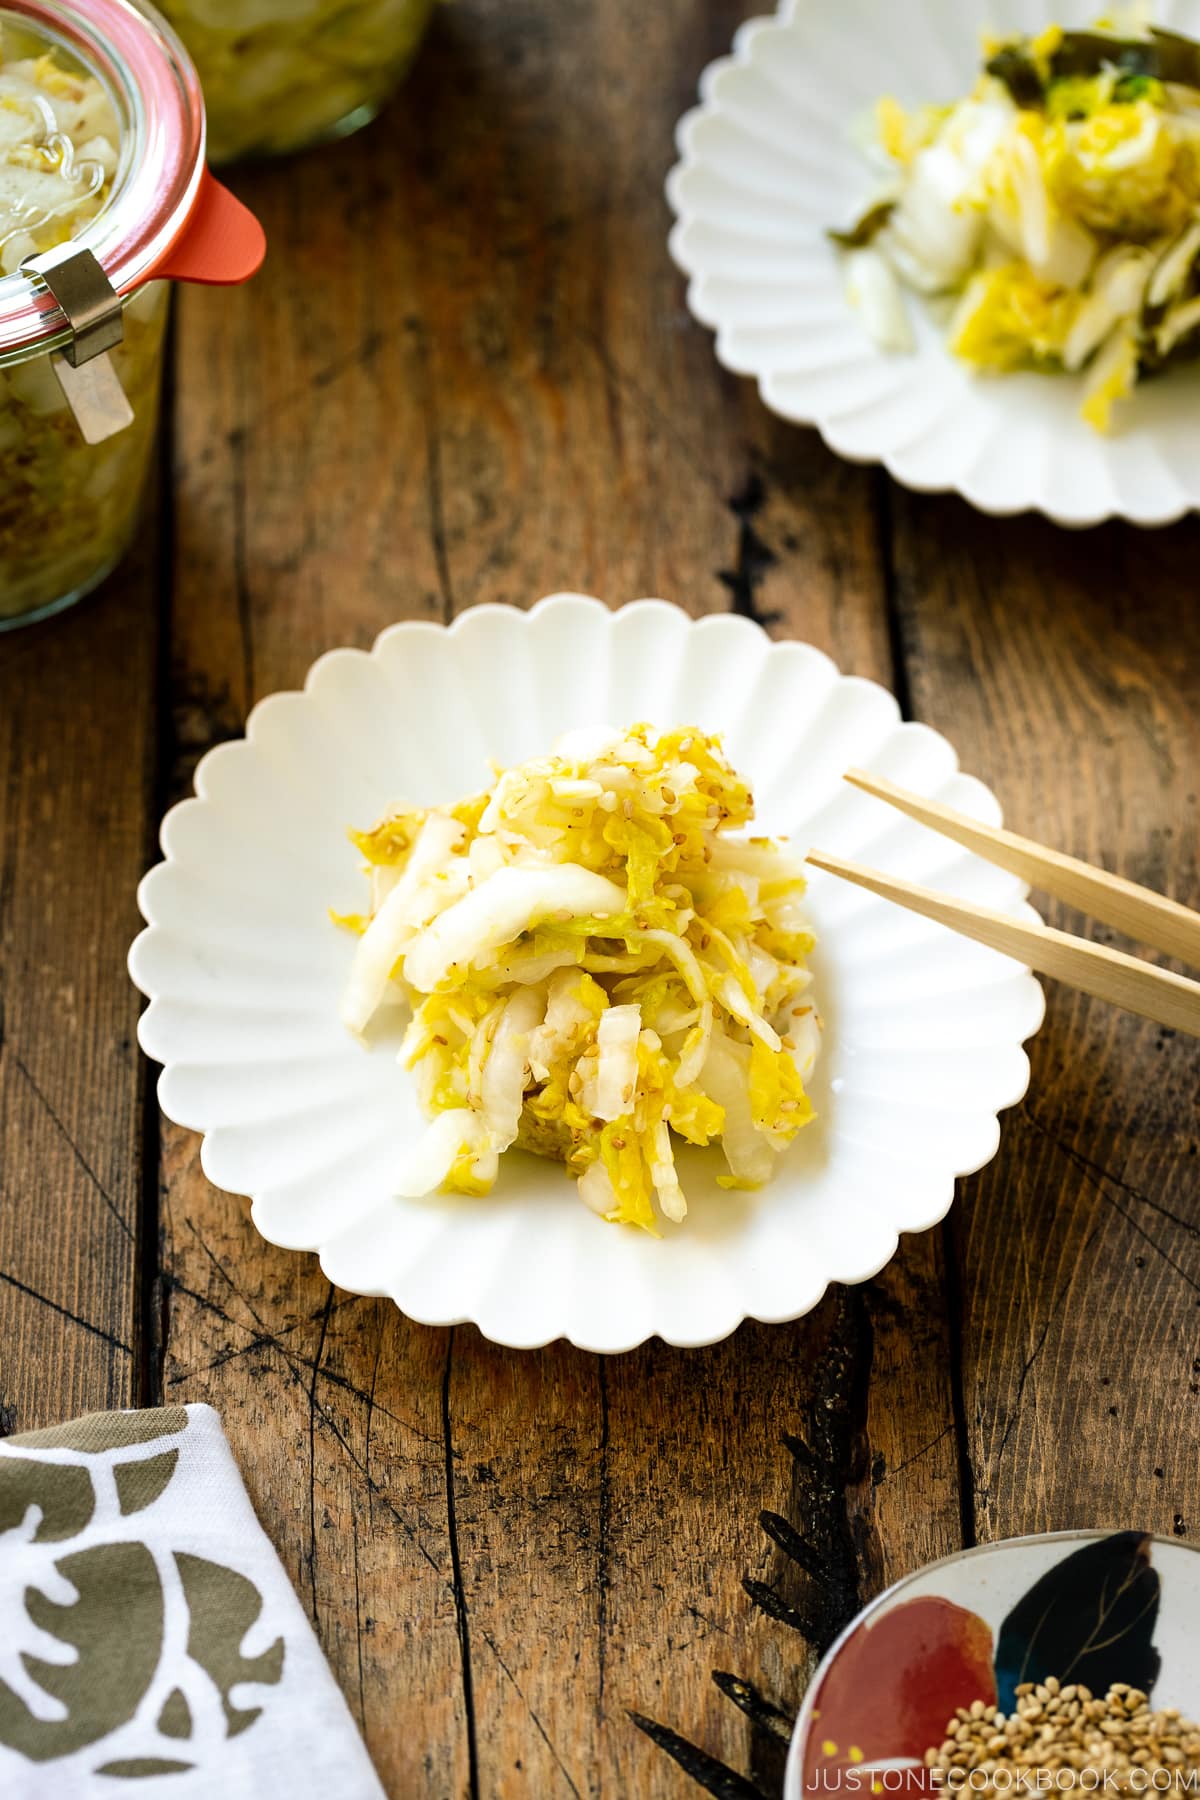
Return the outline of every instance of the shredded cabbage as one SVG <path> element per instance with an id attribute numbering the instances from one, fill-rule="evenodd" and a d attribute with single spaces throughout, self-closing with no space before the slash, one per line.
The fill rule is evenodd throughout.
<path id="1" fill-rule="evenodd" d="M 365 832 L 351 832 L 371 882 L 367 912 L 334 919 L 360 933 L 341 1010 L 348 1027 L 361 1034 L 382 1005 L 399 1000 L 412 1010 L 402 1052 L 432 1122 L 397 1174 L 397 1192 L 416 1196 L 443 1187 L 477 1195 L 491 1187 L 501 1153 L 515 1144 L 566 1163 L 584 1203 L 607 1218 L 657 1233 L 660 1218 L 679 1223 L 688 1210 L 674 1162 L 674 1141 L 723 1145 L 730 1185 L 759 1186 L 813 1112 L 804 1086 L 816 1060 L 821 1022 L 805 993 L 812 938 L 803 926 L 801 870 L 773 840 L 744 836 L 754 802 L 715 738 L 687 728 L 661 734 L 639 724 L 626 732 L 574 733 L 550 755 L 497 773 L 490 789 L 452 807 L 398 811 Z"/>
<path id="2" fill-rule="evenodd" d="M 1200 349 L 1200 46 L 1177 35 L 1148 30 L 1067 32 L 1054 25 L 1037 36 L 988 44 L 985 70 L 971 95 L 952 106 L 908 112 L 889 96 L 878 102 L 875 124 L 878 143 L 894 171 L 851 229 L 830 233 L 843 252 L 847 299 L 880 349 L 902 352 L 913 345 L 901 284 L 923 294 L 956 296 L 947 336 L 952 353 L 982 373 L 1022 369 L 1084 371 L 1082 416 L 1099 431 L 1109 430 L 1116 406 L 1146 376 Z"/>
<path id="3" fill-rule="evenodd" d="M 102 82 L 85 70 L 69 65 L 60 51 L 48 47 L 33 33 L 7 23 L 0 31 L 0 273 L 11 274 L 31 257 L 68 240 L 104 206 L 118 163 L 120 128 L 114 109 Z"/>

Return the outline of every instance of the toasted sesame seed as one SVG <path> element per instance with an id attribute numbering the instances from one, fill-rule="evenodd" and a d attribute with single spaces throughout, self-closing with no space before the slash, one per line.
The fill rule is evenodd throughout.
<path id="1" fill-rule="evenodd" d="M 1124 1795 L 1194 1792 L 1200 1767 L 1200 1726 L 1182 1720 L 1176 1708 L 1152 1712 L 1147 1694 L 1126 1684 L 1114 1684 L 1101 1700 L 1080 1684 L 1064 1684 L 1049 1676 L 1042 1682 L 1018 1685 L 1014 1712 L 1007 1715 L 980 1700 L 959 1709 L 948 1723 L 944 1742 L 924 1752 L 924 1765 L 945 1778 L 943 1784 L 958 1792 L 968 1780 L 972 1800 L 1036 1791 L 1096 1790 L 1098 1775 L 1106 1791 Z M 1031 1779 L 1042 1773 L 1054 1776 L 1052 1781 Z"/>

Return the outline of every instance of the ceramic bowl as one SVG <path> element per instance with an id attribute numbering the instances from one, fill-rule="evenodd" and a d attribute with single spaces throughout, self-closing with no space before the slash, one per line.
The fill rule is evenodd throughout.
<path id="1" fill-rule="evenodd" d="M 1190 1719 L 1200 1714 L 1200 1646 L 1194 1626 L 1200 1606 L 1200 1556 L 1190 1544 L 1139 1534 L 1072 1531 L 982 1545 L 931 1565 L 902 1581 L 868 1607 L 833 1646 L 813 1679 L 796 1725 L 787 1768 L 785 1800 L 818 1793 L 854 1797 L 923 1792 L 916 1772 L 927 1749 L 940 1745 L 955 1711 L 980 1701 L 1011 1713 L 1018 1683 L 1054 1678 L 1084 1686 L 1100 1697 L 1117 1682 L 1148 1692 L 1155 1707 L 1177 1706 Z"/>

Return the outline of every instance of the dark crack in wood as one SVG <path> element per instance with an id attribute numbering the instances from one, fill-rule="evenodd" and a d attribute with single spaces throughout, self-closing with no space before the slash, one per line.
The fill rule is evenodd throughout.
<path id="1" fill-rule="evenodd" d="M 452 1428 L 451 1393 L 455 1330 L 450 1328 L 442 1385 L 442 1418 L 444 1442 L 444 1469 L 446 1493 L 447 1532 L 451 1563 L 451 1581 L 461 1662 L 461 1681 L 468 1749 L 468 1792 L 471 1800 L 480 1800 L 480 1775 L 470 1642 L 470 1627 L 458 1532 Z"/>
<path id="2" fill-rule="evenodd" d="M 765 502 L 765 489 L 760 476 L 753 472 L 739 492 L 728 499 L 727 506 L 738 523 L 737 554 L 734 568 L 717 570 L 717 579 L 730 591 L 732 611 L 766 628 L 779 623 L 783 616 L 778 610 L 762 608 L 757 595 L 765 577 L 778 561 L 776 554 L 765 542 L 756 528 L 755 521 Z"/>

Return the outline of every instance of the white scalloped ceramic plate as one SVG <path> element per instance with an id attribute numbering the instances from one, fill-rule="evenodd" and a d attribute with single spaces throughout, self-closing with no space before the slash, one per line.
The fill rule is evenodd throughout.
<path id="1" fill-rule="evenodd" d="M 329 1279 L 351 1291 L 390 1295 L 408 1315 L 430 1324 L 472 1320 L 494 1341 L 528 1347 L 563 1336 L 593 1351 L 629 1349 L 654 1334 L 684 1346 L 719 1340 L 746 1316 L 783 1321 L 811 1309 L 830 1281 L 863 1281 L 893 1256 L 899 1231 L 929 1228 L 949 1209 L 956 1176 L 987 1163 L 998 1146 L 997 1112 L 1023 1096 L 1029 1075 L 1022 1043 L 1041 1023 L 1041 988 L 1016 964 L 830 877 L 812 876 L 816 992 L 828 1027 L 814 1097 L 820 1113 L 763 1193 L 730 1195 L 715 1185 L 720 1158 L 693 1151 L 684 1166 L 691 1213 L 659 1242 L 588 1213 L 557 1165 L 511 1152 L 491 1197 L 398 1200 L 389 1189 L 401 1145 L 420 1125 L 409 1077 L 395 1061 L 396 1031 L 364 1050 L 339 1024 L 338 1003 L 353 942 L 329 924 L 326 909 L 359 907 L 364 887 L 346 824 L 368 824 L 392 804 L 443 802 L 480 787 L 489 757 L 507 763 L 545 750 L 564 729 L 593 723 L 692 722 L 719 733 L 753 782 L 762 827 L 1012 911 L 1026 911 L 1023 885 L 842 783 L 842 770 L 859 763 L 992 821 L 1000 815 L 991 793 L 958 771 L 952 746 L 927 727 L 900 722 L 895 700 L 875 683 L 841 676 L 824 654 L 799 643 L 772 644 L 754 624 L 727 615 L 693 623 L 678 607 L 644 600 L 615 613 L 582 596 L 554 596 L 530 611 L 480 605 L 449 628 L 410 622 L 386 630 L 370 653 L 339 649 L 316 662 L 302 693 L 276 694 L 253 709 L 244 739 L 209 752 L 196 773 L 197 796 L 171 809 L 161 831 L 164 857 L 138 891 L 147 928 L 130 951 L 131 976 L 151 1001 L 138 1032 L 147 1055 L 164 1065 L 158 1095 L 167 1117 L 205 1134 L 202 1164 L 216 1186 L 252 1196 L 255 1225 L 274 1244 L 318 1252 Z"/>
<path id="2" fill-rule="evenodd" d="M 786 419 L 816 426 L 834 451 L 855 461 L 880 462 L 904 485 L 922 491 L 957 491 L 984 511 L 1003 515 L 1036 508 L 1064 525 L 1086 526 L 1116 515 L 1144 525 L 1161 525 L 1200 505 L 1200 367 L 1180 370 L 1138 392 L 1115 435 L 1101 438 L 1079 419 L 1079 381 L 1027 373 L 992 379 L 975 377 L 946 351 L 939 327 L 917 302 L 910 308 L 919 346 L 911 355 L 890 355 L 874 348 L 844 300 L 841 272 L 824 230 L 856 215 L 874 179 L 851 135 L 851 124 L 885 92 L 907 103 L 950 100 L 968 91 L 978 70 L 980 33 L 1039 29 L 1051 18 L 1071 26 L 1091 23 L 1102 8 L 1091 0 L 838 0 L 784 0 L 778 18 L 749 20 L 734 39 L 733 53 L 703 72 L 700 106 L 682 119 L 676 134 L 681 161 L 668 177 L 667 194 L 677 216 L 670 252 L 689 278 L 688 303 L 696 318 L 717 333 L 717 356 L 728 369 L 756 378 L 764 403 Z M 1156 0 L 1155 22 L 1200 37 L 1200 0 Z"/>

